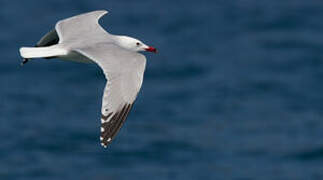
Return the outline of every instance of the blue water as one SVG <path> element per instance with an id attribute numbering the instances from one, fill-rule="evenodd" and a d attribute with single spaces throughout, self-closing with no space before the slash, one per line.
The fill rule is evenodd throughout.
<path id="1" fill-rule="evenodd" d="M 2 0 L 0 4 L 0 83 L 0 179 L 87 179 L 100 180 L 151 179 L 155 180 L 174 179 L 192 180 L 241 179 L 323 179 L 323 5 L 321 1 L 307 0 L 263 1 L 241 0 L 236 1 L 208 0 L 201 1 L 185 0 L 172 1 L 142 0 L 135 1 L 117 0 L 102 1 L 98 0 L 34 0 L 30 1 Z M 80 64 L 55 60 L 37 60 L 20 67 L 19 47 L 33 45 L 62 18 L 98 9 L 106 9 L 111 12 L 100 21 L 110 33 L 130 35 L 158 48 L 159 54 L 146 54 L 148 62 L 142 89 L 131 113 L 117 137 L 106 150 L 99 145 L 100 110 L 102 93 L 105 82 L 102 72 L 96 65 Z"/>

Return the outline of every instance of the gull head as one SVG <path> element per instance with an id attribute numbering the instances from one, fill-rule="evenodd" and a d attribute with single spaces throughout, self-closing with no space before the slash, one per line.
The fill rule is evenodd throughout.
<path id="1" fill-rule="evenodd" d="M 131 37 L 125 36 L 118 36 L 116 42 L 119 46 L 128 50 L 137 52 L 144 51 L 152 52 L 157 53 L 157 49 L 153 47 L 147 45 L 142 42 L 141 41 Z"/>

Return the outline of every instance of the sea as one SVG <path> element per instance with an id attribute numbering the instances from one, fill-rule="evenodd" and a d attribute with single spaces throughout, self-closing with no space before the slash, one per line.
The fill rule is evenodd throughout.
<path id="1" fill-rule="evenodd" d="M 319 180 L 323 178 L 323 2 L 316 0 L 285 0 L 281 1 L 265 0 L 162 0 L 32 0 L 28 1 L 0 0 L 0 180 L 9 180 L 163 180 Z M 102 9 L 110 11 L 99 22 L 110 33 L 134 37 L 158 49 L 158 54 L 146 53 L 147 63 L 143 85 L 134 106 L 123 127 L 108 148 L 102 148 L 99 144 L 101 100 L 106 80 L 98 65 L 68 62 L 57 59 L 38 59 L 21 66 L 20 46 L 34 46 L 41 37 L 55 27 L 56 21 L 79 14 Z"/>

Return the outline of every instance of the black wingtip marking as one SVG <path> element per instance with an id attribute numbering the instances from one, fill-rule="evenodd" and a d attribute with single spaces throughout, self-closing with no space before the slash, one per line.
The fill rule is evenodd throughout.
<path id="1" fill-rule="evenodd" d="M 29 62 L 29 59 L 28 58 L 24 58 L 21 64 L 22 66 L 28 62 Z"/>
<path id="2" fill-rule="evenodd" d="M 101 119 L 106 120 L 113 114 L 112 112 L 107 115 L 106 116 L 102 114 L 101 117 Z"/>
<path id="3" fill-rule="evenodd" d="M 115 113 L 116 114 L 111 113 L 106 116 L 101 115 L 103 116 L 100 118 L 107 118 L 103 120 L 109 119 L 108 118 L 113 114 L 113 115 L 109 121 L 109 122 L 102 123 L 101 126 L 104 130 L 105 131 L 101 132 L 101 145 L 105 147 L 108 145 L 118 132 L 122 126 L 130 111 L 132 106 L 132 104 L 125 104 L 121 110 Z"/>

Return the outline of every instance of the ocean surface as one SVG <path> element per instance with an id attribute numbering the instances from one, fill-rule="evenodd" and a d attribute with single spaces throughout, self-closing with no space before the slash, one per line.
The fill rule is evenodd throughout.
<path id="1" fill-rule="evenodd" d="M 150 179 L 155 180 L 207 180 L 224 179 L 247 180 L 261 179 L 290 180 L 323 180 L 323 2 L 315 0 L 286 0 L 282 1 L 264 0 L 239 0 L 235 1 L 213 0 L 180 0 L 176 1 L 140 0 L 135 1 L 119 0 L 102 1 L 98 0 L 32 0 L 28 1 L 0 0 L 0 7 L 0 180 L 54 180 L 58 179 L 71 180 L 79 179 L 104 180 Z M 114 34 L 123 34 L 135 37 L 159 50 L 158 54 L 145 53 L 148 61 L 143 85 L 133 109 L 118 135 L 106 150 L 99 145 L 101 99 L 105 81 L 103 73 L 96 65 L 41 59 L 32 61 L 21 68 L 18 50 L 20 46 L 32 46 L 61 19 L 97 9 L 105 9 L 110 12 L 100 22 L 105 29 Z"/>

